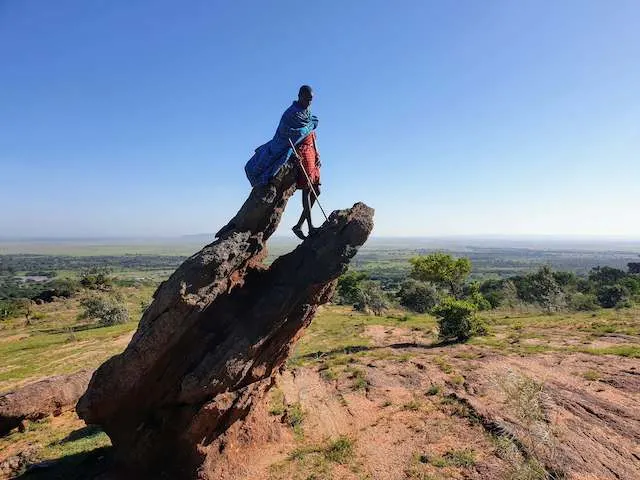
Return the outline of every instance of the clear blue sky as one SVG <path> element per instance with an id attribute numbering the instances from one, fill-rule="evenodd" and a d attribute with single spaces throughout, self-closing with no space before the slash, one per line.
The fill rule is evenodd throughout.
<path id="1" fill-rule="evenodd" d="M 318 138 L 323 160 L 324 209 L 346 208 L 361 199 L 376 209 L 376 235 L 529 234 L 618 235 L 640 237 L 640 8 L 638 0 L 488 1 L 331 1 L 305 2 L 134 0 L 0 0 L 0 236 L 72 236 L 173 235 L 214 232 L 234 214 L 250 190 L 242 168 L 256 147 L 271 138 L 281 114 L 305 82 L 315 87 L 314 113 L 320 117 Z M 289 205 L 281 233 L 286 234 L 300 211 L 298 194 Z"/>

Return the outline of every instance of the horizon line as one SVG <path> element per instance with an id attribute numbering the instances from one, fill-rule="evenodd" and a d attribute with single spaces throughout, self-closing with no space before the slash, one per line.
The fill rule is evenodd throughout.
<path id="1" fill-rule="evenodd" d="M 486 234 L 470 234 L 444 234 L 422 235 L 371 235 L 370 239 L 420 240 L 436 240 L 469 239 L 497 240 L 520 239 L 577 240 L 608 240 L 640 242 L 640 236 L 617 234 L 604 235 L 600 234 L 508 234 L 504 233 Z M 71 241 L 144 240 L 186 240 L 206 237 L 215 239 L 215 233 L 198 233 L 194 234 L 156 235 L 97 235 L 85 236 L 81 235 L 59 236 L 0 236 L 0 243 L 31 242 L 44 241 L 48 242 L 63 241 Z M 294 239 L 287 234 L 274 234 L 271 239 Z"/>

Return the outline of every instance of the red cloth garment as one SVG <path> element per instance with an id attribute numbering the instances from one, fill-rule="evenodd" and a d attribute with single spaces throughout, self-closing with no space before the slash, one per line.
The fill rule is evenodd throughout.
<path id="1" fill-rule="evenodd" d="M 316 138 L 315 131 L 313 131 L 300 142 L 296 147 L 298 153 L 302 160 L 302 164 L 313 185 L 320 185 L 320 171 L 317 164 L 318 154 L 316 147 Z M 309 189 L 308 181 L 303 171 L 299 167 L 297 182 L 297 189 Z"/>

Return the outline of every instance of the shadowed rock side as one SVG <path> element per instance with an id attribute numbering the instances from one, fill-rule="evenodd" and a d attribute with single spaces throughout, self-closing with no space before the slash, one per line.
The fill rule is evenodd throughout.
<path id="1" fill-rule="evenodd" d="M 27 385 L 16 390 L 0 396 L 0 435 L 4 435 L 14 428 L 20 426 L 23 420 L 36 420 L 52 415 L 56 416 L 65 411 L 72 410 L 80 397 L 85 391 L 91 377 L 91 371 L 83 370 L 73 374 L 50 377 Z"/>
<path id="2" fill-rule="evenodd" d="M 279 258 L 268 268 L 260 263 L 266 252 L 264 243 L 277 227 L 287 200 L 293 192 L 295 176 L 287 166 L 271 186 L 254 189 L 238 214 L 218 235 L 219 239 L 184 262 L 169 279 L 159 287 L 131 342 L 123 353 L 108 360 L 95 372 L 87 391 L 78 404 L 77 412 L 88 424 L 100 424 L 112 440 L 119 464 L 143 474 L 166 472 L 177 478 L 192 478 L 206 458 L 209 446 L 236 421 L 243 418 L 272 384 L 272 375 L 282 365 L 298 335 L 311 321 L 318 305 L 325 303 L 332 295 L 337 277 L 346 270 L 349 260 L 366 240 L 373 226 L 373 210 L 359 202 L 350 209 L 333 212 L 318 234 L 306 240 L 294 251 Z"/>

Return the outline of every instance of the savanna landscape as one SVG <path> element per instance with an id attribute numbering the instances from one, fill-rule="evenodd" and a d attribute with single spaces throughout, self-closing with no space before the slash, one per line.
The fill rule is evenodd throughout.
<path id="1" fill-rule="evenodd" d="M 640 1 L 569 0 L 248 2 L 152 0 L 0 0 L 0 480 L 640 480 L 640 226 L 638 214 L 640 175 Z"/>
<path id="2" fill-rule="evenodd" d="M 640 280 L 637 245 L 614 249 L 502 247 L 413 244 L 374 240 L 353 259 L 350 269 L 340 277 L 330 303 L 320 308 L 277 375 L 263 402 L 252 409 L 234 443 L 210 466 L 213 478 L 246 479 L 546 479 L 634 479 L 640 473 L 640 304 Z M 166 279 L 192 246 L 35 246 L 20 254 L 14 245 L 5 245 L 0 261 L 0 392 L 7 393 L 44 378 L 95 368 L 127 346 L 159 283 Z M 0 472 L 7 478 L 108 478 L 112 455 L 110 438 L 97 426 L 85 424 L 71 407 L 52 415 L 26 419 L 0 439 Z M 277 240 L 267 264 L 294 246 Z"/>

